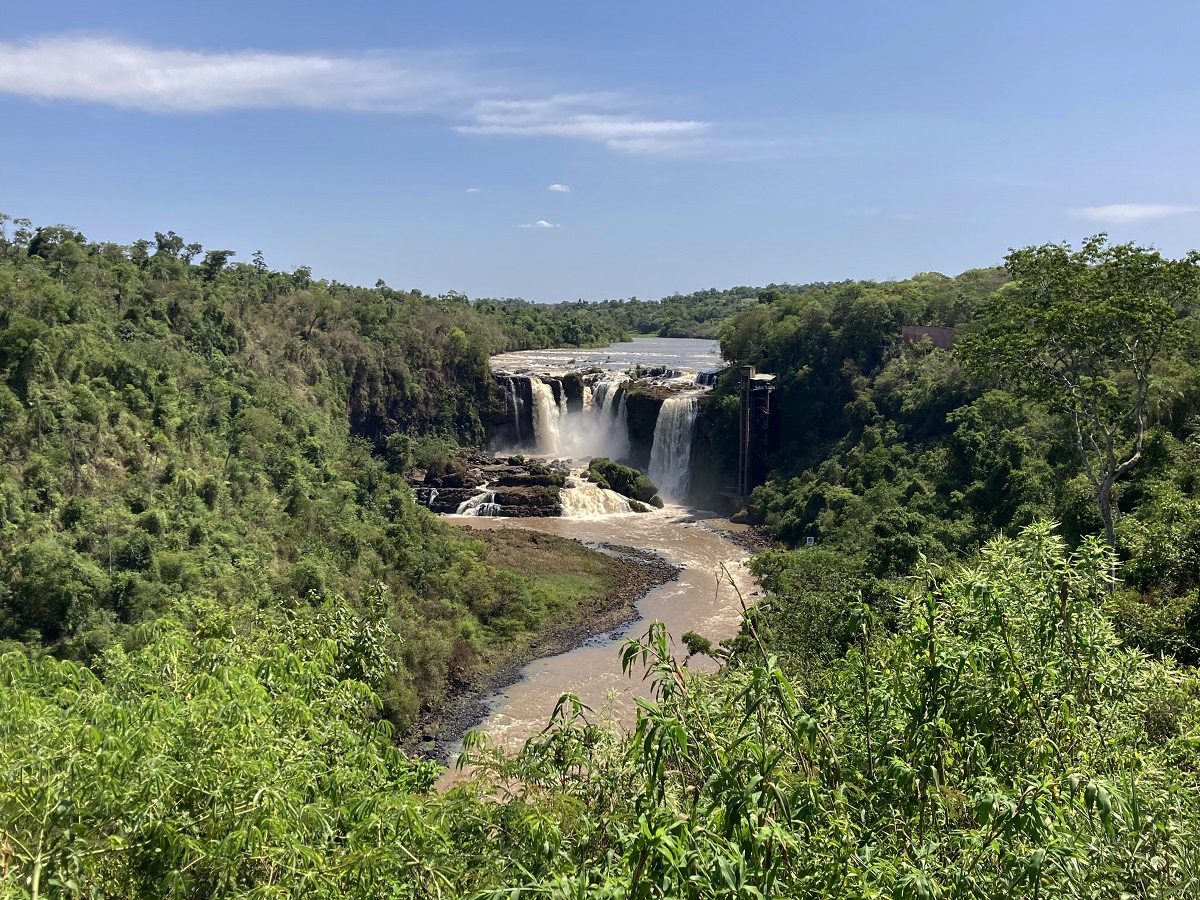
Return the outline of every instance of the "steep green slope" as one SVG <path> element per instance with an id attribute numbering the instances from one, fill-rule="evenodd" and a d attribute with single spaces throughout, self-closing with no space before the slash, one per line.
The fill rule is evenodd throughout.
<path id="1" fill-rule="evenodd" d="M 520 599 L 537 593 L 517 575 L 506 579 L 482 561 L 483 546 L 417 508 L 402 475 L 458 446 L 482 442 L 505 403 L 487 368 L 487 356 L 531 339 L 557 344 L 577 334 L 577 315 L 517 304 L 473 306 L 457 294 L 442 298 L 314 281 L 308 271 L 272 272 L 257 255 L 251 264 L 230 264 L 228 251 L 201 252 L 170 233 L 128 248 L 89 241 L 65 227 L 32 230 L 20 224 L 0 247 L 0 639 L 53 648 L 57 655 L 87 660 L 114 642 L 128 640 L 134 624 L 166 614 L 181 615 L 196 600 L 261 609 L 317 603 L 337 592 L 356 603 L 378 583 L 388 587 L 389 618 L 399 639 L 392 650 L 405 664 L 385 690 L 389 715 L 400 724 L 445 694 L 468 660 L 512 638 L 479 617 L 477 610 L 515 603 L 511 615 L 535 628 L 543 614 Z"/>

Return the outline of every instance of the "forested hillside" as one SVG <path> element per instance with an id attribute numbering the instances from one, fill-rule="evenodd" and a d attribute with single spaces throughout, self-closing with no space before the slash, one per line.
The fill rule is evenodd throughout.
<path id="1" fill-rule="evenodd" d="M 1010 253 L 1005 267 L 910 279 L 702 292 L 657 303 L 535 305 L 342 285 L 188 243 L 170 232 L 125 247 L 12 221 L 0 246 L 0 897 L 397 897 L 825 898 L 1188 897 L 1200 891 L 1200 683 L 1194 669 L 1200 644 L 1200 347 L 1195 318 L 1200 257 L 1169 261 L 1134 245 L 1030 248 Z M 612 589 L 597 553 L 517 529 L 471 538 L 416 506 L 403 474 L 480 443 L 506 408 L 486 361 L 502 349 L 605 342 L 626 332 L 707 333 L 714 328 L 727 360 L 777 374 L 778 446 L 747 510 L 779 544 L 750 563 L 765 595 L 736 639 L 718 647 L 693 634 L 686 644 L 725 663 L 716 675 L 688 668 L 656 624 L 622 650 L 631 674 L 648 665 L 653 686 L 631 735 L 605 730 L 603 714 L 565 695 L 546 729 L 513 758 L 470 736 L 474 780 L 434 793 L 437 768 L 397 749 L 402 731 L 478 669 L 528 646 L 538 632 Z M 732 372 L 715 389 L 700 436 L 716 470 L 735 457 L 736 383 Z M 899 340 L 903 324 L 954 328 L 954 351 Z"/>
<path id="2" fill-rule="evenodd" d="M 1010 255 L 1008 268 L 972 271 L 953 279 L 931 273 L 893 284 L 845 283 L 772 298 L 738 314 L 722 327 L 722 349 L 729 360 L 779 374 L 774 404 L 781 427 L 768 481 L 751 497 L 751 514 L 788 547 L 813 537 L 830 567 L 854 572 L 871 583 L 913 573 L 924 559 L 939 563 L 968 557 L 997 533 L 1011 534 L 1039 519 L 1056 521 L 1072 546 L 1088 535 L 1105 535 L 1105 519 L 1088 467 L 1136 459 L 1100 492 L 1114 511 L 1112 543 L 1124 562 L 1120 620 L 1125 636 L 1152 651 L 1171 650 L 1194 662 L 1200 642 L 1200 451 L 1200 330 L 1195 316 L 1198 278 L 1195 258 L 1172 262 L 1136 247 L 1106 246 L 1101 239 L 1072 255 L 1060 248 L 1033 248 Z M 950 325 L 959 338 L 954 351 L 900 341 L 901 325 Z M 717 404 L 726 432 L 736 411 L 735 374 L 723 383 Z M 1043 347 L 1068 360 L 1043 379 L 1037 368 Z M 1083 397 L 1082 432 L 1073 426 L 1071 393 Z M 1057 331 L 1034 345 L 1038 321 L 1057 321 Z M 1084 286 L 1077 278 L 1090 271 L 1115 283 Z M 1142 321 L 1156 302 L 1165 306 L 1160 323 Z M 1038 300 L 1029 285 L 1052 284 Z"/>
<path id="3" fill-rule="evenodd" d="M 392 721 L 405 724 L 476 662 L 570 604 L 555 585 L 488 566 L 486 546 L 442 525 L 414 503 L 403 474 L 484 439 L 492 416 L 505 416 L 504 401 L 486 367 L 489 354 L 520 347 L 608 341 L 613 336 L 576 311 L 517 304 L 471 303 L 461 296 L 433 297 L 378 286 L 366 289 L 314 279 L 309 271 L 272 272 L 259 254 L 240 263 L 229 250 L 205 250 L 169 232 L 127 247 L 89 240 L 68 227 L 37 228 L 18 219 L 0 240 L 0 642 L 50 648 L 59 657 L 94 662 L 105 648 L 130 639 L 135 625 L 167 614 L 189 622 L 212 604 L 225 610 L 303 610 L 341 594 L 360 612 L 380 584 L 387 590 L 382 616 L 395 636 L 388 649 L 404 663 L 381 685 Z"/>
<path id="4" fill-rule="evenodd" d="M 650 334 L 665 337 L 716 338 L 720 324 L 731 316 L 754 305 L 762 297 L 778 296 L 782 292 L 804 291 L 816 286 L 772 285 L 766 288 L 736 287 L 724 290 L 714 288 L 685 294 L 672 294 L 658 300 L 644 301 L 634 297 L 627 300 L 610 300 L 596 303 L 562 304 L 567 308 L 588 309 L 610 321 L 612 326 L 632 334 Z"/>

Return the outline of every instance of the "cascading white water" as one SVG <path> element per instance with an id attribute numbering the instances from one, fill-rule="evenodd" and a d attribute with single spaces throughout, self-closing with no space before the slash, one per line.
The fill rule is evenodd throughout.
<path id="1" fill-rule="evenodd" d="M 690 467 L 693 429 L 698 407 L 696 396 L 673 396 L 665 400 L 660 410 L 656 423 L 648 475 L 657 486 L 662 495 L 677 502 L 686 500 L 690 477 Z"/>
<path id="2" fill-rule="evenodd" d="M 603 456 L 616 460 L 627 458 L 630 452 L 630 445 L 624 405 L 625 392 L 624 387 L 626 379 L 622 377 L 596 383 L 593 388 L 593 409 L 581 435 L 587 446 L 583 456 Z M 619 395 L 620 401 L 614 404 Z"/>
<path id="3" fill-rule="evenodd" d="M 427 506 L 431 508 L 436 500 L 439 492 L 437 488 L 431 488 L 430 491 L 427 503 Z"/>
<path id="4" fill-rule="evenodd" d="M 563 516 L 570 518 L 594 518 L 607 515 L 631 513 L 632 509 L 626 498 L 616 492 L 602 488 L 577 476 L 570 476 L 560 494 Z"/>
<path id="5" fill-rule="evenodd" d="M 534 403 L 533 409 L 534 434 L 537 452 L 554 456 L 559 453 L 560 425 L 563 409 L 556 403 L 553 387 L 537 378 L 532 378 L 530 384 Z"/>
<path id="6" fill-rule="evenodd" d="M 529 379 L 532 401 L 533 441 L 535 453 L 551 456 L 563 456 L 578 459 L 601 456 L 617 459 L 627 459 L 630 451 L 624 404 L 624 376 L 583 386 L 582 409 L 568 410 L 566 393 L 561 382 L 549 383 L 535 376 Z"/>
<path id="7" fill-rule="evenodd" d="M 485 482 L 477 489 L 477 493 L 467 500 L 460 503 L 456 511 L 456 515 L 469 516 L 489 516 L 493 517 L 501 515 L 501 506 L 495 502 L 495 492 L 487 489 L 487 482 Z"/>
<path id="8" fill-rule="evenodd" d="M 522 425 L 522 421 L 524 408 L 524 403 L 514 378 L 510 377 L 508 380 L 508 395 L 511 402 L 513 414 L 513 424 L 516 441 L 519 445 L 524 438 Z"/>

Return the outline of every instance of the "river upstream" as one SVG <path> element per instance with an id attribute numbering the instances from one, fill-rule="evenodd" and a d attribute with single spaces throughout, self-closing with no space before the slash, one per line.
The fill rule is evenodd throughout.
<path id="1" fill-rule="evenodd" d="M 513 752 L 544 727 L 562 693 L 573 693 L 594 710 L 606 710 L 613 723 L 626 728 L 634 722 L 636 708 L 631 698 L 650 694 L 650 684 L 639 670 L 629 678 L 622 674 L 618 653 L 625 638 L 641 636 L 654 620 L 665 624 L 681 660 L 687 653 L 679 638 L 692 630 L 715 642 L 738 634 L 743 604 L 753 603 L 758 592 L 745 566 L 748 554 L 728 537 L 744 528 L 711 514 L 668 502 L 665 508 L 644 513 L 610 511 L 613 503 L 628 508 L 621 498 L 593 487 L 573 479 L 564 494 L 564 517 L 508 519 L 500 516 L 454 515 L 444 517 L 458 525 L 484 529 L 524 528 L 595 544 L 617 544 L 652 551 L 682 569 L 679 578 L 652 590 L 636 604 L 638 618 L 620 630 L 595 638 L 568 652 L 534 661 L 523 668 L 519 681 L 486 700 L 489 711 L 479 729 L 488 733 L 498 746 Z M 539 372 L 547 376 L 590 366 L 615 373 L 637 366 L 658 366 L 691 374 L 720 365 L 714 342 L 652 338 L 590 351 L 566 350 L 538 351 L 493 358 L 494 370 Z M 546 448 L 546 435 L 553 434 L 550 455 L 561 449 L 559 429 L 579 430 L 565 414 L 552 432 L 545 426 L 552 420 L 544 411 L 533 417 L 539 450 Z M 688 661 L 693 668 L 712 669 L 717 664 L 706 656 Z M 679 425 L 660 413 L 660 423 L 676 429 Z M 686 468 L 688 454 L 670 465 Z M 571 491 L 579 492 L 579 502 L 566 502 Z"/>

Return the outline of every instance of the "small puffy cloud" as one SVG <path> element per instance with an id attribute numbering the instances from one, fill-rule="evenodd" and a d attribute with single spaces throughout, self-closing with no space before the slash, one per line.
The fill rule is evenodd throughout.
<path id="1" fill-rule="evenodd" d="M 547 191 L 558 192 L 571 192 L 571 187 L 568 185 L 559 183 L 549 184 Z"/>
<path id="2" fill-rule="evenodd" d="M 558 224 L 549 222 L 545 220 L 537 220 L 536 222 L 522 224 L 518 227 L 529 229 L 545 229 L 562 227 Z"/>
<path id="3" fill-rule="evenodd" d="M 1162 204 L 1135 204 L 1116 204 L 1088 207 L 1077 210 L 1072 210 L 1072 214 L 1095 222 L 1114 223 L 1127 223 L 1138 222 L 1195 212 L 1199 209 L 1195 206 Z"/>

